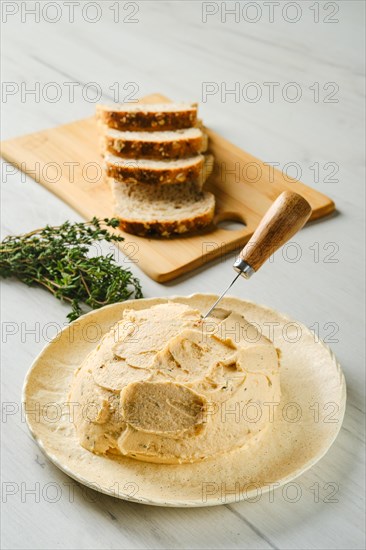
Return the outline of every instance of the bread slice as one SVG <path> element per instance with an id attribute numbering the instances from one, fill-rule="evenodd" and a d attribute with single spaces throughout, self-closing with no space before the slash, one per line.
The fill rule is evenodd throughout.
<path id="1" fill-rule="evenodd" d="M 102 151 L 126 158 L 140 158 L 160 160 L 163 159 L 177 159 L 191 157 L 207 150 L 207 135 L 199 128 L 191 128 L 174 131 L 138 132 L 132 132 L 128 131 L 124 132 L 106 127 L 102 139 Z"/>
<path id="2" fill-rule="evenodd" d="M 131 184 L 122 185 L 111 178 L 110 183 L 114 197 L 115 213 L 120 221 L 120 228 L 124 231 L 142 236 L 156 236 L 169 237 L 173 235 L 201 229 L 209 225 L 213 219 L 215 207 L 215 199 L 212 193 L 199 191 L 194 184 L 183 184 L 171 186 L 153 186 L 146 184 L 137 185 Z"/>
<path id="3" fill-rule="evenodd" d="M 105 164 L 107 176 L 115 179 L 122 183 L 144 184 L 157 185 L 168 185 L 186 183 L 195 183 L 198 188 L 201 188 L 213 169 L 213 155 L 198 155 L 185 159 L 171 160 L 126 159 L 113 155 L 107 154 L 105 157 Z"/>
<path id="4" fill-rule="evenodd" d="M 177 103 L 160 104 L 126 103 L 108 106 L 102 105 L 97 105 L 97 117 L 99 121 L 108 126 L 123 131 L 174 131 L 180 129 L 188 128 L 196 125 L 197 119 L 197 104 Z"/>

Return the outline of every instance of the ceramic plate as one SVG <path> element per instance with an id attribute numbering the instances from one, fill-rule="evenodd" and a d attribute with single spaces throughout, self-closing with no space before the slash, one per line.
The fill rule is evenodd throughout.
<path id="1" fill-rule="evenodd" d="M 205 312 L 218 296 L 203 294 L 196 294 L 186 297 L 144 299 L 115 304 L 88 313 L 67 327 L 49 343 L 35 360 L 26 377 L 23 392 L 23 400 L 28 426 L 37 443 L 52 462 L 68 475 L 83 484 L 118 498 L 151 505 L 185 507 L 210 506 L 255 498 L 267 491 L 289 482 L 304 472 L 322 458 L 334 441 L 340 429 L 345 411 L 346 391 L 344 376 L 332 351 L 305 326 L 271 309 L 232 297 L 225 297 L 219 307 L 238 311 L 261 329 L 265 336 L 270 337 L 281 351 L 281 403 L 274 408 L 274 416 L 268 428 L 260 438 L 242 449 L 195 464 L 165 465 L 147 463 L 124 457 L 108 457 L 94 455 L 80 446 L 66 405 L 73 373 L 102 336 L 120 319 L 125 308 L 143 309 L 169 300 L 186 304 Z"/>

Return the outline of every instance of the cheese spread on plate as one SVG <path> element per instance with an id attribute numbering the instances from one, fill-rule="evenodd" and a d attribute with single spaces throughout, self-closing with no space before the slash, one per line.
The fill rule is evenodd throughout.
<path id="1" fill-rule="evenodd" d="M 143 461 L 172 464 L 199 461 L 238 449 L 252 441 L 269 426 L 273 404 L 280 402 L 280 387 L 278 354 L 272 342 L 265 337 L 239 313 L 217 309 L 213 311 L 213 316 L 203 320 L 199 311 L 181 303 L 169 302 L 141 310 L 124 310 L 122 319 L 107 333 L 74 374 L 69 399 L 73 412 L 73 419 L 80 443 L 86 449 L 94 453 L 105 455 L 112 454 L 123 455 Z"/>

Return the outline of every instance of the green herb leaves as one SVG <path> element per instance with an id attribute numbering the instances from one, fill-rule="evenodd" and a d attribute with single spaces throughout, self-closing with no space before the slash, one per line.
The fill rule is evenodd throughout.
<path id="1" fill-rule="evenodd" d="M 67 317 L 71 321 L 77 318 L 86 311 L 81 308 L 83 303 L 94 309 L 113 303 L 125 300 L 132 296 L 142 298 L 141 286 L 138 279 L 134 277 L 130 271 L 117 265 L 112 253 L 107 255 L 99 255 L 92 257 L 88 254 L 92 245 L 99 241 L 120 242 L 124 240 L 122 236 L 110 233 L 107 228 L 116 228 L 120 224 L 117 218 L 99 220 L 94 217 L 90 222 L 72 223 L 68 221 L 57 227 L 47 226 L 24 235 L 6 237 L 0 244 L 0 276 L 4 278 L 13 276 L 28 285 L 40 285 L 48 290 L 57 298 L 70 303 L 72 310 Z"/>

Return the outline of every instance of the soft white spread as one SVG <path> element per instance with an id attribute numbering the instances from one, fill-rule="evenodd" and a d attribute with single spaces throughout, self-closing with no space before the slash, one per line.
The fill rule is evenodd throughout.
<path id="1" fill-rule="evenodd" d="M 95 454 L 121 454 L 141 460 L 162 463 L 194 462 L 240 448 L 267 427 L 271 419 L 271 404 L 280 402 L 280 389 L 278 357 L 274 345 L 241 315 L 235 312 L 214 310 L 215 316 L 202 320 L 200 312 L 182 304 L 169 302 L 143 310 L 125 310 L 122 319 L 104 337 L 75 373 L 69 399 L 73 404 L 75 426 L 81 445 Z"/>

